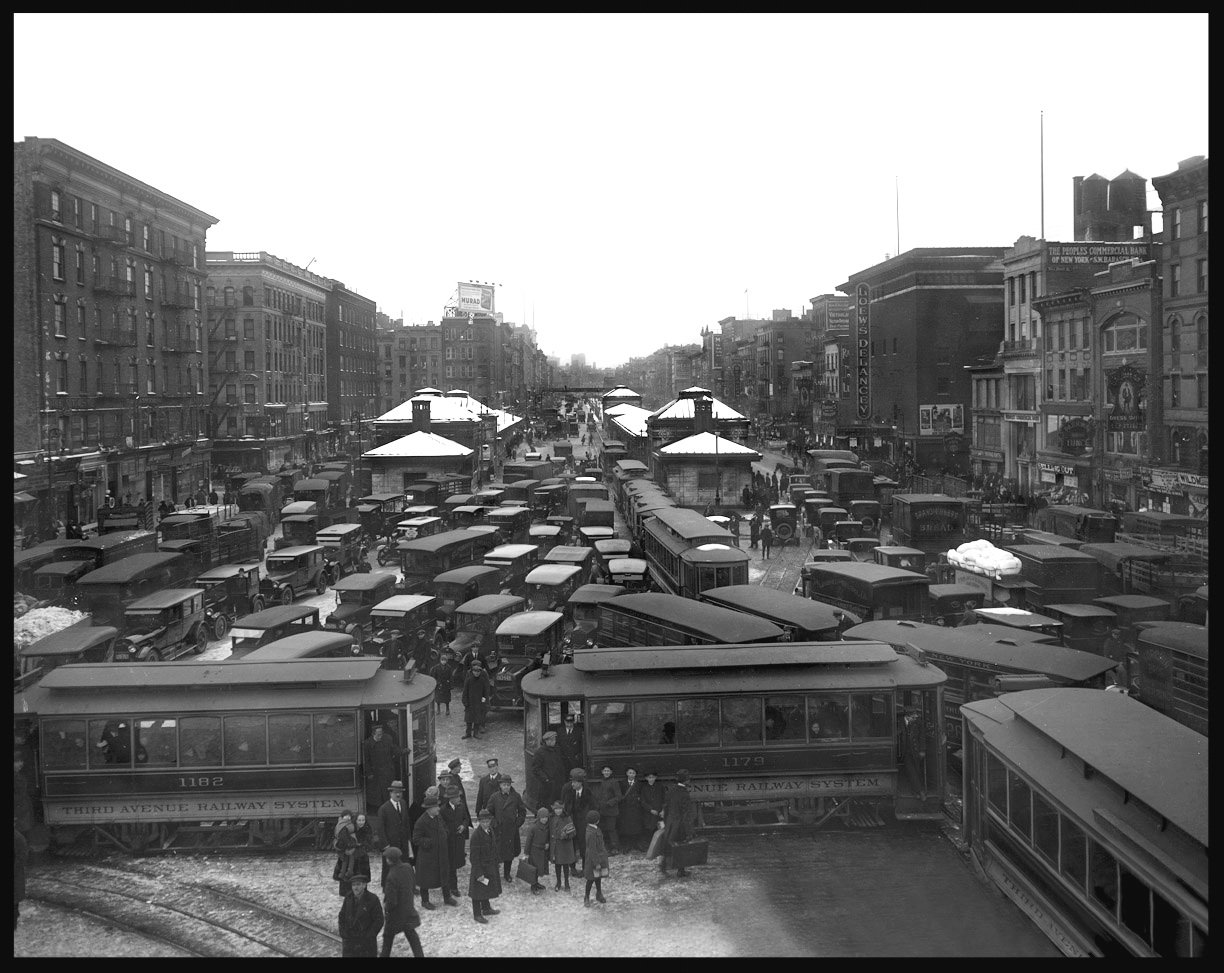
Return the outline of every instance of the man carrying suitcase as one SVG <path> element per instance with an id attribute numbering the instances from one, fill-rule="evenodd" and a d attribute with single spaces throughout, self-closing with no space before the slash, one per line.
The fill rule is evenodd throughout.
<path id="1" fill-rule="evenodd" d="M 692 836 L 696 822 L 696 809 L 688 789 L 689 773 L 685 768 L 677 771 L 675 785 L 668 789 L 665 808 L 663 813 L 665 850 L 660 862 L 660 870 L 667 872 L 669 860 L 675 865 L 679 877 L 686 877 L 686 862 L 683 858 L 677 859 L 677 845 L 687 842 Z"/>

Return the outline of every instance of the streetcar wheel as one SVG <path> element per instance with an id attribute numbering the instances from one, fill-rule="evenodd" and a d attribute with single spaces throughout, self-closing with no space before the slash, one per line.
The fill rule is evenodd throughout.
<path id="1" fill-rule="evenodd" d="M 280 590 L 280 600 L 283 605 L 289 605 L 293 603 L 294 599 L 294 595 L 293 588 L 289 585 L 285 584 Z"/>
<path id="2" fill-rule="evenodd" d="M 229 622 L 227 617 L 223 614 L 219 614 L 212 620 L 212 635 L 215 640 L 223 639 L 229 628 Z"/>

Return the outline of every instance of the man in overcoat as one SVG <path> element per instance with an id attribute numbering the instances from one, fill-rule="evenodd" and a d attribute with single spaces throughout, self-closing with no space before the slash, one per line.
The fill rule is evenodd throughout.
<path id="1" fill-rule="evenodd" d="M 645 818 L 646 814 L 642 799 L 642 784 L 637 778 L 635 767 L 626 768 L 626 777 L 617 826 L 622 847 L 626 850 L 645 850 L 641 840 L 646 827 Z"/>
<path id="2" fill-rule="evenodd" d="M 377 958 L 379 953 L 377 937 L 384 924 L 384 915 L 382 905 L 376 895 L 368 890 L 369 876 L 364 874 L 354 874 L 350 880 L 351 890 L 342 903 L 338 919 L 342 945 L 342 957 Z"/>
<path id="3" fill-rule="evenodd" d="M 377 808 L 388 798 L 388 786 L 398 775 L 400 751 L 393 741 L 388 737 L 382 724 L 378 724 L 373 727 L 370 736 L 362 743 L 362 753 L 366 785 L 366 796 L 369 807 Z"/>
<path id="4" fill-rule="evenodd" d="M 447 838 L 450 871 L 446 877 L 449 885 L 444 886 L 452 896 L 458 897 L 457 870 L 466 865 L 466 845 L 473 823 L 465 803 L 460 800 L 461 789 L 453 785 L 448 785 L 444 792 L 444 800 L 441 805 L 440 815 Z"/>
<path id="5" fill-rule="evenodd" d="M 687 841 L 692 835 L 696 822 L 696 809 L 688 789 L 689 773 L 686 769 L 679 769 L 677 773 L 675 784 L 667 791 L 667 800 L 663 815 L 666 850 L 660 861 L 660 869 L 665 872 L 674 844 Z M 678 867 L 677 876 L 683 877 L 688 875 L 684 867 Z"/>
<path id="6" fill-rule="evenodd" d="M 464 681 L 461 693 L 461 701 L 464 707 L 464 717 L 466 728 L 463 738 L 479 737 L 478 729 L 486 720 L 486 702 L 491 694 L 490 683 L 482 665 L 478 660 L 473 660 L 468 674 Z"/>
<path id="7" fill-rule="evenodd" d="M 532 785 L 530 797 L 537 808 L 551 806 L 552 802 L 560 797 L 562 788 L 567 779 L 567 768 L 564 756 L 556 745 L 558 734 L 554 731 L 548 731 L 543 736 L 543 744 L 533 757 L 531 763 Z"/>
<path id="8" fill-rule="evenodd" d="M 500 769 L 498 758 L 490 757 L 485 761 L 489 772 L 479 778 L 478 785 L 478 790 L 475 810 L 477 814 L 488 805 L 489 800 L 499 789 L 498 783 L 503 776 Z"/>
<path id="9" fill-rule="evenodd" d="M 586 821 L 587 812 L 596 809 L 594 792 L 586 784 L 586 773 L 581 767 L 575 767 L 570 772 L 570 779 L 562 789 L 562 801 L 564 809 L 574 822 L 577 830 L 575 840 L 579 859 L 585 859 L 585 824 L 578 823 Z"/>
<path id="10" fill-rule="evenodd" d="M 414 903 L 415 877 L 412 866 L 402 860 L 402 851 L 398 848 L 390 845 L 384 852 L 386 858 L 391 864 L 390 872 L 384 887 L 384 907 L 385 925 L 383 931 L 383 942 L 380 958 L 391 957 L 393 941 L 397 933 L 403 932 L 409 944 L 414 957 L 423 958 L 424 954 L 417 930 L 421 920 Z"/>
<path id="11" fill-rule="evenodd" d="M 596 807 L 600 814 L 599 829 L 603 837 L 606 849 L 609 854 L 617 854 L 617 828 L 621 804 L 624 794 L 621 783 L 613 778 L 613 771 L 611 765 L 604 765 L 601 771 L 601 779 L 597 780 L 592 788 L 595 797 Z"/>
<path id="12" fill-rule="evenodd" d="M 471 865 L 469 883 L 469 894 L 472 900 L 473 918 L 478 923 L 487 924 L 487 916 L 500 914 L 490 902 L 501 894 L 502 888 L 498 865 L 496 842 L 491 830 L 493 816 L 487 808 L 478 813 L 478 826 L 471 836 L 470 853 Z"/>
<path id="13" fill-rule="evenodd" d="M 503 880 L 507 883 L 512 882 L 511 867 L 513 860 L 521 853 L 521 842 L 519 830 L 526 818 L 526 811 L 520 796 L 512 787 L 512 776 L 503 774 L 498 780 L 499 792 L 489 798 L 487 808 L 493 815 L 493 826 L 496 839 L 498 858 L 503 864 Z"/>
<path id="14" fill-rule="evenodd" d="M 567 771 L 584 764 L 582 730 L 577 726 L 574 714 L 570 713 L 565 717 L 563 730 L 558 737 L 558 746 L 565 762 Z"/>
<path id="15" fill-rule="evenodd" d="M 391 780 L 389 787 L 389 798 L 377 810 L 378 836 L 383 847 L 392 846 L 402 849 L 406 847 L 411 834 L 411 828 L 408 805 L 404 797 L 404 786 L 401 780 Z M 384 887 L 389 870 L 388 859 L 383 855 L 380 883 Z"/>
<path id="16" fill-rule="evenodd" d="M 416 867 L 417 881 L 420 887 L 422 908 L 430 910 L 437 908 L 429 899 L 429 889 L 441 888 L 446 905 L 458 905 L 451 893 L 453 867 L 450 862 L 448 837 L 440 813 L 440 803 L 437 797 L 431 794 L 422 801 L 424 813 L 418 818 L 412 836 L 416 854 Z"/>

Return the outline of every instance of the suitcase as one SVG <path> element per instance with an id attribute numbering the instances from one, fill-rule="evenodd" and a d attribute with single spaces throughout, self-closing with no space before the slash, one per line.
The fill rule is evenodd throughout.
<path id="1" fill-rule="evenodd" d="M 676 868 L 685 868 L 696 865 L 706 865 L 708 856 L 708 841 L 690 841 L 692 842 L 676 843 L 672 845 L 671 852 L 673 862 Z"/>
<path id="2" fill-rule="evenodd" d="M 664 851 L 666 846 L 663 829 L 659 827 L 652 835 L 648 848 L 646 857 L 649 861 L 658 858 Z"/>
<path id="3" fill-rule="evenodd" d="M 528 861 L 524 860 L 520 860 L 517 865 L 516 874 L 516 878 L 526 881 L 534 885 L 537 883 L 538 875 L 538 869 Z"/>

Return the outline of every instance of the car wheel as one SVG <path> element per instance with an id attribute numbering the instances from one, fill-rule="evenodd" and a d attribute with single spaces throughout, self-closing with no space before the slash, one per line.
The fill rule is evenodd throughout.
<path id="1" fill-rule="evenodd" d="M 163 661 L 163 658 L 160 652 L 156 650 L 151 650 L 145 661 L 148 662 L 155 663 Z"/>
<path id="2" fill-rule="evenodd" d="M 193 650 L 196 654 L 200 654 L 206 649 L 208 640 L 208 631 L 206 625 L 201 622 L 194 630 L 191 634 L 190 639 L 194 644 Z"/>
<path id="3" fill-rule="evenodd" d="M 326 572 L 320 572 L 316 580 L 315 588 L 316 594 L 323 594 L 327 589 L 329 582 Z"/>
<path id="4" fill-rule="evenodd" d="M 262 611 L 265 606 L 264 598 L 260 595 L 256 595 L 251 598 L 251 613 Z"/>
<path id="5" fill-rule="evenodd" d="M 294 599 L 294 593 L 292 587 L 286 584 L 280 590 L 280 600 L 282 605 L 289 605 L 293 603 Z"/>
<path id="6" fill-rule="evenodd" d="M 217 614 L 212 621 L 212 636 L 214 640 L 220 640 L 224 637 L 229 628 L 229 623 L 227 617 L 223 614 Z"/>
<path id="7" fill-rule="evenodd" d="M 379 566 L 385 567 L 391 560 L 391 558 L 386 548 L 378 550 L 377 559 Z"/>

